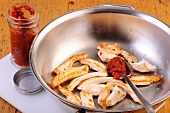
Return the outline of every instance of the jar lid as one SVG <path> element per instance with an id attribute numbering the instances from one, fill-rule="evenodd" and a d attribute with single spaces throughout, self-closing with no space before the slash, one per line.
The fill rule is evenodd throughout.
<path id="1" fill-rule="evenodd" d="M 13 81 L 15 85 L 17 90 L 22 93 L 25 94 L 34 94 L 40 92 L 43 88 L 38 81 L 32 71 L 30 67 L 26 67 L 28 68 L 23 68 L 21 69 L 17 72 L 15 74 L 13 78 Z"/>

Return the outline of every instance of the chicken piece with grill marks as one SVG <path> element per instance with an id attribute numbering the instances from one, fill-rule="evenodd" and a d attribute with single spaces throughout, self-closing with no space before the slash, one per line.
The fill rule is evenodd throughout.
<path id="1" fill-rule="evenodd" d="M 117 55 L 115 54 L 110 53 L 106 51 L 100 50 L 99 50 L 97 54 L 98 54 L 99 58 L 104 62 L 107 62 L 111 59 L 115 57 L 117 57 Z"/>
<path id="2" fill-rule="evenodd" d="M 93 98 L 91 94 L 84 91 L 81 91 L 80 94 L 81 99 L 82 103 L 82 105 L 87 107 L 96 108 L 94 105 L 94 103 Z"/>
<path id="3" fill-rule="evenodd" d="M 112 85 L 107 84 L 100 94 L 98 98 L 98 104 L 104 109 L 106 109 L 107 105 L 106 106 L 106 101 L 110 94 L 111 90 L 113 87 Z"/>
<path id="4" fill-rule="evenodd" d="M 121 53 L 125 59 L 125 61 L 126 59 L 129 64 L 132 63 L 137 63 L 137 58 L 133 55 L 127 52 L 128 51 L 121 50 Z"/>
<path id="5" fill-rule="evenodd" d="M 110 82 L 110 83 L 115 82 L 123 82 L 121 80 L 117 80 L 112 77 L 92 77 L 94 78 L 90 78 L 81 82 L 78 86 L 77 88 L 80 90 L 82 90 L 89 84 L 98 84 Z"/>
<path id="6" fill-rule="evenodd" d="M 101 43 L 103 44 L 98 44 L 97 47 L 97 49 L 108 52 L 109 53 L 111 53 L 117 55 L 121 53 L 121 49 L 118 45 L 114 44 Z"/>
<path id="7" fill-rule="evenodd" d="M 87 65 L 92 69 L 98 72 L 103 72 L 107 73 L 107 69 L 105 65 L 102 63 L 96 60 L 88 58 L 83 58 L 85 59 L 81 59 L 79 60 L 81 64 L 86 64 Z"/>
<path id="8" fill-rule="evenodd" d="M 62 83 L 70 79 L 72 79 L 83 75 L 88 73 L 89 69 L 90 68 L 86 65 L 82 65 L 84 66 L 77 67 L 73 67 L 68 70 L 62 72 L 53 77 L 51 80 L 52 84 L 51 82 L 51 87 L 53 88 Z"/>
<path id="9" fill-rule="evenodd" d="M 99 76 L 97 77 L 102 76 L 108 76 L 108 74 L 103 72 L 90 72 L 92 73 L 88 73 L 82 76 L 76 78 L 71 81 L 67 87 L 69 91 L 70 89 L 70 91 L 74 90 L 75 87 L 81 82 L 85 80 L 93 77 L 95 77 Z"/>
<path id="10" fill-rule="evenodd" d="M 160 81 L 163 77 L 164 76 L 158 75 L 142 75 L 138 76 L 131 76 L 130 79 L 135 85 L 148 85 L 152 83 Z"/>
<path id="11" fill-rule="evenodd" d="M 104 62 L 107 62 L 115 57 L 120 55 L 127 60 L 129 64 L 131 63 L 135 63 L 137 62 L 137 58 L 133 55 L 129 53 L 126 51 L 122 50 L 119 46 L 115 44 L 110 44 L 104 43 L 102 44 L 98 44 L 97 49 L 99 49 L 98 54 L 99 58 Z"/>
<path id="12" fill-rule="evenodd" d="M 78 54 L 74 55 L 68 59 L 63 63 L 61 64 L 56 68 L 54 70 L 55 73 L 58 74 L 61 72 L 66 70 L 72 67 L 74 63 L 75 62 L 83 58 L 87 58 L 88 55 L 85 53 L 80 53 L 82 54 Z"/>
<path id="13" fill-rule="evenodd" d="M 129 85 L 125 83 L 121 82 L 114 82 L 110 83 L 106 83 L 109 85 L 116 86 L 123 88 L 131 97 L 134 101 L 140 103 L 141 104 L 140 100 L 138 98 Z"/>
<path id="14" fill-rule="evenodd" d="M 59 85 L 58 84 L 58 88 L 61 93 L 66 96 L 66 99 L 70 101 L 79 105 L 82 105 L 82 103 L 80 99 L 77 95 L 73 94 L 72 92 L 67 89 L 62 87 Z"/>
<path id="15" fill-rule="evenodd" d="M 127 93 L 126 92 L 123 88 L 116 86 L 114 87 L 113 87 L 112 91 L 108 98 L 106 100 L 106 105 L 108 106 L 112 106 L 121 101 L 125 98 Z"/>
<path id="16" fill-rule="evenodd" d="M 94 96 L 98 96 L 101 92 L 105 86 L 105 84 L 89 84 L 82 89 L 82 90 L 87 92 Z"/>
<path id="17" fill-rule="evenodd" d="M 143 59 L 142 60 L 142 61 L 135 63 L 130 63 L 133 68 L 137 71 L 142 72 L 152 72 L 157 70 L 155 69 L 157 69 L 155 65 L 150 64 L 149 62 Z"/>

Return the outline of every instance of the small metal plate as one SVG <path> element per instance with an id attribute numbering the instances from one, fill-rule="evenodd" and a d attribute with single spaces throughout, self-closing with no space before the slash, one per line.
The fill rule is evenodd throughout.
<path id="1" fill-rule="evenodd" d="M 16 72 L 13 78 L 14 84 L 15 82 L 16 89 L 20 92 L 24 94 L 34 94 L 39 92 L 43 89 L 38 81 L 35 77 L 30 67 L 21 69 L 17 72 Z"/>

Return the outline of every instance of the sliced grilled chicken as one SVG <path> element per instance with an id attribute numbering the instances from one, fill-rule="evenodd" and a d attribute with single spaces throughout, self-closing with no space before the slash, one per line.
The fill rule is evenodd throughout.
<path id="1" fill-rule="evenodd" d="M 141 59 L 143 60 L 137 63 L 130 63 L 133 68 L 137 71 L 142 72 L 152 72 L 156 70 L 157 69 L 156 66 L 151 64 L 147 61 L 143 59 Z"/>
<path id="2" fill-rule="evenodd" d="M 99 58 L 104 62 L 107 62 L 111 59 L 115 57 L 119 54 L 122 54 L 124 58 L 129 62 L 127 63 L 135 63 L 137 62 L 137 58 L 133 55 L 127 52 L 128 51 L 121 50 L 121 48 L 115 44 L 110 44 L 102 43 L 104 44 L 99 44 L 97 47 L 98 50 L 99 48 L 98 54 Z"/>
<path id="3" fill-rule="evenodd" d="M 121 53 L 126 60 L 127 60 L 129 64 L 132 63 L 136 63 L 137 62 L 137 58 L 133 55 L 127 52 L 128 51 L 121 50 Z"/>
<path id="4" fill-rule="evenodd" d="M 117 56 L 116 54 L 110 53 L 106 51 L 100 50 L 99 49 L 98 54 L 99 58 L 104 62 L 107 62 L 111 59 Z"/>
<path id="5" fill-rule="evenodd" d="M 73 91 L 71 90 L 75 90 L 74 89 L 78 84 L 84 80 L 94 77 L 101 76 L 108 76 L 107 73 L 101 72 L 90 72 L 92 73 L 88 73 L 82 76 L 76 78 L 72 80 L 68 86 L 67 85 L 68 90 Z"/>
<path id="6" fill-rule="evenodd" d="M 62 83 L 70 79 L 72 79 L 76 77 L 81 76 L 88 73 L 89 69 L 90 68 L 86 65 L 82 65 L 84 66 L 77 67 L 73 67 L 68 70 L 62 72 L 53 77 L 51 81 L 52 81 L 52 84 L 51 85 L 53 88 Z"/>
<path id="7" fill-rule="evenodd" d="M 66 96 L 66 99 L 72 102 L 77 104 L 82 105 L 82 103 L 80 99 L 77 95 L 73 94 L 72 92 L 67 89 L 62 87 L 59 85 L 58 84 L 58 88 L 61 93 Z"/>
<path id="8" fill-rule="evenodd" d="M 111 94 L 110 94 L 106 100 L 106 105 L 108 106 L 112 106 L 124 99 L 126 96 L 126 92 L 123 88 L 116 86 L 115 87 L 114 86 Z"/>
<path id="9" fill-rule="evenodd" d="M 96 60 L 91 59 L 87 58 L 83 58 L 85 59 L 81 59 L 79 60 L 81 64 L 84 64 L 89 65 L 90 68 L 96 71 L 101 72 L 107 72 L 107 70 L 106 66 L 102 63 Z"/>
<path id="10" fill-rule="evenodd" d="M 82 105 L 88 107 L 95 108 L 93 98 L 91 94 L 84 91 L 81 91 L 80 94 L 81 99 L 82 103 Z"/>
<path id="11" fill-rule="evenodd" d="M 121 87 L 131 96 L 134 101 L 140 103 L 141 104 L 140 100 L 138 98 L 128 84 L 126 84 L 122 82 L 113 82 L 111 83 L 106 83 L 109 85 Z"/>
<path id="12" fill-rule="evenodd" d="M 116 55 L 121 53 L 121 49 L 118 45 L 114 44 L 110 44 L 104 43 L 103 44 L 99 44 L 97 45 L 97 49 L 108 52 L 109 53 L 115 54 Z"/>
<path id="13" fill-rule="evenodd" d="M 82 90 L 87 92 L 91 94 L 91 95 L 98 96 L 101 92 L 105 86 L 105 84 L 87 84 L 89 85 L 85 86 Z"/>
<path id="14" fill-rule="evenodd" d="M 144 75 L 139 75 L 141 76 L 131 76 L 130 79 L 135 85 L 148 85 L 155 82 L 160 81 L 163 77 L 164 76 L 158 75 L 146 75 L 148 76 Z"/>
<path id="15" fill-rule="evenodd" d="M 78 54 L 74 55 L 67 60 L 62 64 L 60 65 L 56 68 L 54 70 L 55 73 L 58 74 L 61 72 L 59 71 L 64 71 L 72 67 L 73 63 L 83 58 L 87 58 L 85 57 L 89 56 L 85 53 L 81 53 L 83 54 Z"/>
<path id="16" fill-rule="evenodd" d="M 85 87 L 89 84 L 98 84 L 110 82 L 123 82 L 121 80 L 117 80 L 112 77 L 94 77 L 89 79 L 88 79 L 80 83 L 77 88 L 80 90 L 83 90 L 84 88 Z"/>
<path id="17" fill-rule="evenodd" d="M 98 104 L 104 109 L 106 109 L 107 105 L 106 106 L 106 101 L 110 94 L 111 90 L 113 87 L 112 85 L 107 84 L 100 94 L 98 98 Z"/>

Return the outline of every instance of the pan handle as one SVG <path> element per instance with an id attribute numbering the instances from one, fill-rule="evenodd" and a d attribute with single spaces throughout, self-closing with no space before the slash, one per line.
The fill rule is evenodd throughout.
<path id="1" fill-rule="evenodd" d="M 77 112 L 76 110 L 76 113 L 86 113 L 86 110 L 81 108 L 81 110 L 80 108 Z"/>
<path id="2" fill-rule="evenodd" d="M 98 5 L 100 6 L 113 7 L 122 8 L 126 8 L 130 9 L 135 10 L 135 8 L 131 6 L 126 5 L 122 5 L 112 4 L 100 4 L 102 5 Z"/>

